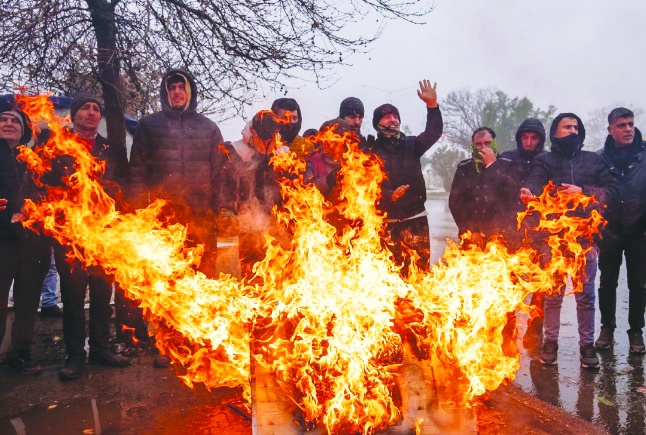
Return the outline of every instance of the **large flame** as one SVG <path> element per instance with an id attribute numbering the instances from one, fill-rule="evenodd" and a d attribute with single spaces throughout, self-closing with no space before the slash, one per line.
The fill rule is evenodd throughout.
<path id="1" fill-rule="evenodd" d="M 596 233 L 603 220 L 595 210 L 583 219 L 572 212 L 579 207 L 587 207 L 592 199 L 582 196 L 563 197 L 551 187 L 529 204 L 527 214 L 540 215 L 535 231 L 544 232 L 552 254 L 543 262 L 529 244 L 510 254 L 501 238 L 493 237 L 482 250 L 473 244 L 449 243 L 440 262 L 428 273 L 413 268 L 406 280 L 381 242 L 384 215 L 376 211 L 383 176 L 379 162 L 360 152 L 357 137 L 349 133 L 340 136 L 327 129 L 318 134 L 327 152 L 340 158 L 338 201 L 331 205 L 314 186 L 303 183 L 304 162 L 292 154 L 275 155 L 271 162 L 285 177 L 280 181 L 284 205 L 275 211 L 277 222 L 289 230 L 292 240 L 286 245 L 267 236 L 267 256 L 253 268 L 256 275 L 252 285 L 223 274 L 214 281 L 195 271 L 203 248 L 185 248 L 186 228 L 178 224 L 169 224 L 160 217 L 164 202 L 160 200 L 134 213 L 116 212 L 114 201 L 106 195 L 99 181 L 103 168 L 63 125 L 65 120 L 56 116 L 46 96 L 18 98 L 33 122 L 45 122 L 52 131 L 51 140 L 40 150 L 21 149 L 21 157 L 37 177 L 49 170 L 51 158 L 65 153 L 74 157 L 76 173 L 66 180 L 67 188 L 48 189 L 48 197 L 42 203 L 25 202 L 26 226 L 43 230 L 71 248 L 71 253 L 87 266 L 100 265 L 111 273 L 130 298 L 137 300 L 154 328 L 157 347 L 173 359 L 185 384 L 203 383 L 207 387 L 242 386 L 249 399 L 250 344 L 257 364 L 270 368 L 307 421 L 324 425 L 329 433 L 370 433 L 396 423 L 401 418 L 393 400 L 398 364 L 407 341 L 420 359 L 434 360 L 436 392 L 441 402 L 462 406 L 513 378 L 519 364 L 517 356 L 504 355 L 502 331 L 510 311 L 527 308 L 523 302 L 530 293 L 560 288 L 567 274 L 577 278 L 584 269 L 586 252 L 576 240 Z M 346 225 L 339 229 L 329 223 L 331 214 Z M 575 290 L 581 290 L 582 280 L 574 279 Z"/>

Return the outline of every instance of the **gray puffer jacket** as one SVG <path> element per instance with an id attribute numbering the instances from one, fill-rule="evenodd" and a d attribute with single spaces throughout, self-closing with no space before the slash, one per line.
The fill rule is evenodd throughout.
<path id="1" fill-rule="evenodd" d="M 153 197 L 160 197 L 188 206 L 193 210 L 208 209 L 212 210 L 215 206 L 214 172 L 218 145 L 224 142 L 221 133 L 215 123 L 197 112 L 197 90 L 194 78 L 190 73 L 181 69 L 171 69 L 162 78 L 160 89 L 162 110 L 141 120 L 132 145 L 129 170 L 129 196 L 138 205 L 144 205 Z M 173 109 L 169 102 L 166 80 L 171 75 L 180 75 L 185 78 L 187 94 L 190 98 L 188 107 L 184 110 Z"/>

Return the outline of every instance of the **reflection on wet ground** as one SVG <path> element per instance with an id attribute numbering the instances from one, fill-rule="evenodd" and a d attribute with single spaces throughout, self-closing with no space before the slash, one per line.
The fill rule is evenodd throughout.
<path id="1" fill-rule="evenodd" d="M 646 382 L 644 372 L 646 357 L 629 354 L 627 331 L 628 296 L 625 269 L 623 266 L 619 280 L 617 307 L 617 325 L 614 348 L 598 353 L 602 367 L 597 372 L 580 368 L 576 308 L 573 296 L 566 297 L 563 306 L 559 345 L 558 362 L 556 366 L 543 366 L 538 359 L 538 349 L 532 352 L 521 351 L 521 367 L 514 383 L 525 391 L 544 401 L 600 426 L 614 434 L 646 434 Z M 437 261 L 443 248 L 445 238 L 458 233 L 444 200 L 440 197 L 427 202 L 431 232 L 433 261 Z M 526 317 L 519 315 L 519 346 L 522 346 Z M 600 330 L 599 313 L 597 309 L 596 331 Z M 598 288 L 599 273 L 595 287 Z"/>

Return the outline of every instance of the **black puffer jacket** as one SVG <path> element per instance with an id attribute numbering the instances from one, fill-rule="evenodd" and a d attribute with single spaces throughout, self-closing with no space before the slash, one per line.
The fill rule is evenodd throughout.
<path id="1" fill-rule="evenodd" d="M 426 189 L 420 162 L 421 157 L 441 136 L 443 129 L 443 121 L 439 107 L 427 109 L 426 129 L 417 137 L 401 135 L 399 140 L 391 145 L 380 135 L 376 138 L 369 136 L 364 149 L 374 154 L 383 161 L 386 178 L 382 184 L 382 197 L 378 209 L 387 213 L 389 219 L 405 219 L 425 211 Z M 410 187 L 398 201 L 393 202 L 391 198 L 393 191 L 398 187 L 403 185 L 410 185 Z"/>
<path id="2" fill-rule="evenodd" d="M 179 69 L 172 69 L 165 74 L 160 84 L 162 111 L 149 115 L 141 121 L 134 139 L 131 151 L 129 173 L 129 196 L 139 205 L 146 204 L 146 194 L 168 199 L 174 202 L 188 206 L 194 211 L 215 208 L 215 193 L 213 187 L 215 162 L 218 145 L 223 142 L 221 132 L 215 123 L 197 112 L 197 88 L 193 77 L 186 71 Z M 171 108 L 165 83 L 168 76 L 178 74 L 184 76 L 190 89 L 190 103 L 185 112 Z"/>
<path id="3" fill-rule="evenodd" d="M 487 238 L 494 234 L 501 234 L 508 240 L 515 231 L 516 222 L 513 210 L 515 196 L 514 185 L 509 175 L 509 163 L 499 159 L 487 167 L 478 172 L 472 158 L 459 163 L 455 173 L 449 196 L 449 208 L 459 230 L 459 234 L 464 234 L 467 230 L 484 234 Z"/>
<path id="4" fill-rule="evenodd" d="M 622 170 L 621 165 L 617 160 L 613 151 L 615 147 L 613 138 L 609 135 L 606 140 L 604 147 L 600 152 L 601 158 L 618 184 L 619 192 L 617 200 L 609 209 L 606 215 L 608 223 L 603 232 L 605 238 L 623 237 L 646 232 L 646 142 L 644 142 L 640 131 L 636 128 L 634 141 L 631 146 L 635 146 L 634 156 L 630 163 Z"/>
<path id="5" fill-rule="evenodd" d="M 581 187 L 584 194 L 589 196 L 594 195 L 599 202 L 597 208 L 601 211 L 604 205 L 609 205 L 616 195 L 617 191 L 616 183 L 600 156 L 593 152 L 582 150 L 585 134 L 585 130 L 582 121 L 576 115 L 569 113 L 562 113 L 555 118 L 550 129 L 550 137 L 553 143 L 551 152 L 538 155 L 534 160 L 531 171 L 524 185 L 535 195 L 540 195 L 550 179 L 558 188 L 564 183 L 571 184 Z M 579 125 L 579 136 L 581 136 L 581 145 L 571 154 L 554 144 L 554 134 L 561 119 L 566 117 L 576 119 Z"/>

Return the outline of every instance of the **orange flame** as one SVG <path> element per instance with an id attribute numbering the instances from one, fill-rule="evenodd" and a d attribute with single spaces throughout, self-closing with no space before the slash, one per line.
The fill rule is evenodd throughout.
<path id="1" fill-rule="evenodd" d="M 140 342 L 135 336 L 135 328 L 129 327 L 125 325 L 122 325 L 122 332 L 126 332 L 126 331 L 130 332 L 132 345 L 133 344 L 136 345 Z"/>
<path id="2" fill-rule="evenodd" d="M 47 172 L 50 159 L 59 154 L 73 155 L 77 172 L 66 180 L 67 189 L 50 189 L 46 202 L 25 204 L 28 227 L 40 222 L 45 232 L 67 245 L 86 266 L 100 265 L 112 274 L 130 298 L 137 300 L 154 328 L 157 346 L 174 361 L 185 384 L 203 383 L 207 388 L 242 386 L 249 399 L 250 344 L 256 363 L 270 368 L 307 421 L 323 425 L 329 433 L 371 433 L 399 422 L 399 412 L 392 398 L 404 341 L 412 341 L 418 357 L 434 361 L 436 390 L 440 402 L 466 406 L 481 395 L 514 378 L 519 359 L 505 355 L 502 349 L 502 331 L 508 311 L 527 308 L 523 302 L 528 294 L 558 288 L 568 274 L 577 278 L 585 265 L 585 250 L 578 242 L 578 237 L 591 237 L 602 223 L 601 216 L 594 211 L 584 218 L 573 212 L 580 206 L 586 208 L 593 200 L 582 195 L 565 198 L 549 189 L 529 205 L 526 214 L 539 215 L 536 231 L 545 231 L 552 256 L 543 266 L 537 260 L 539 254 L 528 244 L 514 254 L 508 252 L 501 237 L 493 237 L 484 248 L 449 243 L 440 262 L 428 274 L 413 268 L 410 277 L 404 280 L 389 251 L 383 249 L 380 237 L 385 216 L 376 210 L 383 175 L 380 163 L 359 151 L 358 140 L 354 135 L 335 136 L 329 129 L 318 134 L 328 152 L 340 160 L 338 204 L 329 204 L 314 186 L 303 182 L 304 161 L 291 152 L 274 155 L 271 161 L 279 173 L 288 174 L 280 182 L 283 206 L 274 210 L 278 223 L 289 229 L 293 239 L 286 245 L 267 235 L 267 257 L 253 267 L 257 278 L 251 286 L 224 274 L 214 281 L 195 271 L 203 248 L 185 248 L 186 228 L 178 224 L 169 225 L 160 219 L 161 200 L 131 214 L 118 213 L 99 183 L 104 163 L 95 161 L 73 133 L 64 130 L 43 97 L 19 97 L 32 120 L 45 120 L 53 132 L 51 140 L 40 150 L 21 149 L 21 157 L 37 175 Z M 352 223 L 339 232 L 325 218 L 334 211 Z M 575 280 L 575 289 L 581 289 L 581 280 Z"/>

